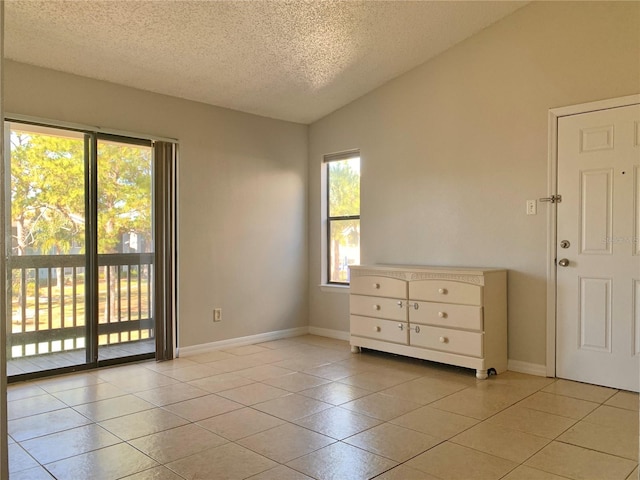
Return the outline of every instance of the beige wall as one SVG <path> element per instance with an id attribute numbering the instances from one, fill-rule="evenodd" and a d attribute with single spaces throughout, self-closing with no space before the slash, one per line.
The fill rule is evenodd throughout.
<path id="1" fill-rule="evenodd" d="M 6 62 L 6 112 L 47 118 L 133 132 L 177 138 L 180 143 L 179 174 L 179 345 L 183 347 L 307 325 L 307 151 L 308 127 L 232 111 L 12 62 Z M 223 322 L 212 323 L 213 307 L 223 308 Z"/>
<path id="2" fill-rule="evenodd" d="M 546 204 L 539 204 L 538 216 L 525 216 L 525 200 L 547 196 L 547 121 L 550 108 L 640 93 L 640 3 L 535 2 L 425 64 L 313 124 L 310 131 L 309 213 L 310 255 L 310 326 L 348 331 L 348 295 L 320 291 L 320 178 L 322 154 L 360 147 L 362 156 L 361 215 L 362 263 L 492 266 L 509 268 L 509 358 L 536 364 L 545 364 L 546 280 Z"/>

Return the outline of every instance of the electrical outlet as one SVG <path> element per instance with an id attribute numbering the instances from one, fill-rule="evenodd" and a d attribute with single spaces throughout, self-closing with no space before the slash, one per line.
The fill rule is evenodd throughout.
<path id="1" fill-rule="evenodd" d="M 526 214 L 529 215 L 536 215 L 537 213 L 537 202 L 534 198 L 534 200 L 527 200 L 526 205 Z"/>
<path id="2" fill-rule="evenodd" d="M 214 322 L 218 322 L 222 321 L 222 309 L 220 308 L 214 308 L 213 315 L 213 320 Z"/>

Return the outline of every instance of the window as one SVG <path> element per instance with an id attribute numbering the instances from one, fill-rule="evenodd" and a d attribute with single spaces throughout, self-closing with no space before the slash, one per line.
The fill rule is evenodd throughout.
<path id="1" fill-rule="evenodd" d="M 360 155 L 358 151 L 352 151 L 339 154 L 325 156 L 327 204 L 326 210 L 327 226 L 326 260 L 327 264 L 327 283 L 334 284 L 349 284 L 349 265 L 360 264 Z"/>

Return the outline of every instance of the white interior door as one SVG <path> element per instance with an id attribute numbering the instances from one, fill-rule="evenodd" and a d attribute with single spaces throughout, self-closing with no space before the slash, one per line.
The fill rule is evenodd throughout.
<path id="1" fill-rule="evenodd" d="M 563 196 L 557 211 L 557 377 L 635 391 L 639 390 L 640 374 L 640 181 L 640 104 L 558 118 L 558 193 Z"/>

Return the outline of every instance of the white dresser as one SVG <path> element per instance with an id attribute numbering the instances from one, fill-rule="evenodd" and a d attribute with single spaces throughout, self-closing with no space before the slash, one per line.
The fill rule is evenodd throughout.
<path id="1" fill-rule="evenodd" d="M 490 370 L 500 373 L 507 369 L 507 301 L 506 270 L 500 269 L 372 265 L 374 266 L 351 266 L 350 297 L 350 344 L 354 353 L 359 352 L 361 347 L 475 369 L 477 379 L 486 379 Z"/>

